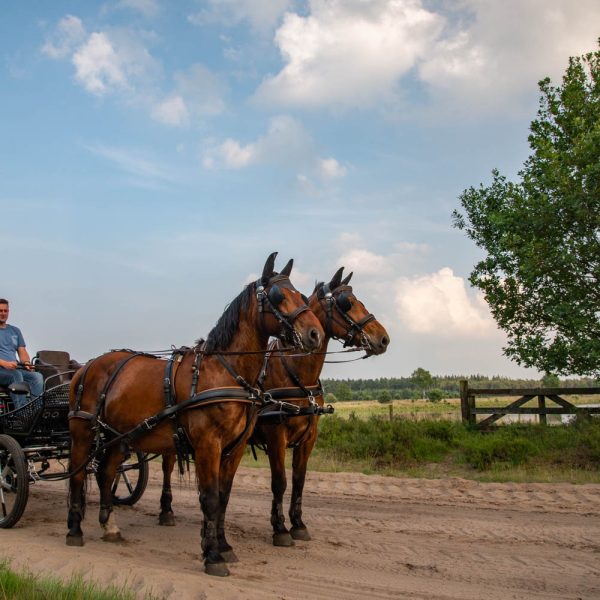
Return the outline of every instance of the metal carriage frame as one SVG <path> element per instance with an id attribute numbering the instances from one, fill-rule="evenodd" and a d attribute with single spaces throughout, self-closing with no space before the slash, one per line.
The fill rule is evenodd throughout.
<path id="1" fill-rule="evenodd" d="M 68 469 L 71 447 L 68 421 L 70 380 L 75 371 L 71 370 L 46 374 L 42 396 L 35 397 L 19 408 L 14 408 L 7 388 L 0 388 L 0 529 L 10 528 L 17 524 L 24 512 L 28 501 L 30 486 L 42 481 L 66 479 L 70 476 Z M 144 493 L 149 478 L 149 465 L 143 452 L 130 450 L 119 468 L 112 488 L 114 504 L 134 505 Z M 102 447 L 86 467 L 89 474 L 95 474 L 98 465 L 102 458 Z M 60 469 L 50 469 L 54 463 Z"/>

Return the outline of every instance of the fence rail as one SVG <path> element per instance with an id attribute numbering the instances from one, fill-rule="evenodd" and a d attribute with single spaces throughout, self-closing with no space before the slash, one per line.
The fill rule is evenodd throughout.
<path id="1" fill-rule="evenodd" d="M 482 428 L 488 427 L 506 415 L 515 414 L 539 415 L 539 422 L 546 424 L 548 414 L 600 414 L 600 406 L 585 407 L 575 405 L 567 400 L 562 396 L 569 396 L 596 395 L 600 394 L 600 387 L 588 388 L 473 388 L 463 379 L 460 383 L 461 405 L 461 413 L 463 422 Z M 476 399 L 483 396 L 493 396 L 500 397 L 520 396 L 516 400 L 503 407 L 477 407 Z M 537 406 L 524 407 L 523 405 L 529 402 L 537 397 Z M 479 422 L 476 415 L 491 415 Z M 546 400 L 554 404 L 547 407 Z"/>

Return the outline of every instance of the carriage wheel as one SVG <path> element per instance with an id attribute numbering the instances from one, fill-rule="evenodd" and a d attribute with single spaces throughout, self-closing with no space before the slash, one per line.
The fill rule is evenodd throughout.
<path id="1" fill-rule="evenodd" d="M 147 486 L 149 474 L 149 467 L 148 462 L 144 461 L 145 453 L 137 451 L 128 455 L 119 468 L 114 482 L 112 487 L 113 503 L 123 505 L 134 505 L 142 496 Z"/>
<path id="2" fill-rule="evenodd" d="M 14 438 L 8 435 L 0 434 L 0 528 L 10 528 L 18 522 L 24 511 L 28 500 L 29 486 L 29 479 L 25 456 L 23 450 Z"/>

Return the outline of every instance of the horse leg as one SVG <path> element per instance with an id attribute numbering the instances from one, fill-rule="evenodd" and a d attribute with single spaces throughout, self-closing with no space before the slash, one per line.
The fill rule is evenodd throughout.
<path id="1" fill-rule="evenodd" d="M 273 529 L 273 545 L 284 547 L 288 547 L 293 545 L 293 541 L 288 530 L 285 525 L 285 519 L 283 511 L 283 498 L 287 485 L 285 469 L 285 460 L 286 444 L 284 438 L 278 431 L 278 435 L 271 436 L 267 444 L 267 452 L 270 464 L 271 472 L 271 487 L 272 495 L 271 522 Z"/>
<path id="2" fill-rule="evenodd" d="M 162 454 L 162 461 L 163 484 L 160 502 L 161 511 L 159 517 L 159 525 L 164 526 L 175 526 L 175 521 L 174 514 L 172 508 L 172 502 L 171 479 L 176 459 L 175 454 Z"/>
<path id="3" fill-rule="evenodd" d="M 113 512 L 113 501 L 112 486 L 116 476 L 117 469 L 125 457 L 125 453 L 118 447 L 113 447 L 106 451 L 100 463 L 97 475 L 97 479 L 100 490 L 100 504 L 99 521 L 104 531 L 102 539 L 108 542 L 118 542 L 123 540 Z"/>
<path id="4" fill-rule="evenodd" d="M 196 457 L 201 457 L 196 463 L 196 476 L 198 487 L 200 505 L 203 513 L 203 522 L 201 534 L 201 545 L 206 573 L 215 576 L 229 576 L 229 571 L 225 561 L 219 551 L 217 533 L 220 512 L 219 499 L 219 487 L 220 451 L 216 448 L 216 444 L 207 444 L 202 448 L 197 448 L 195 453 Z"/>
<path id="5" fill-rule="evenodd" d="M 314 446 L 316 439 L 316 424 L 315 427 L 315 434 L 303 443 L 293 449 L 292 480 L 292 493 L 289 514 L 292 527 L 290 531 L 292 539 L 307 541 L 311 539 L 310 535 L 302 519 L 302 495 L 306 476 L 308 460 Z"/>
<path id="6" fill-rule="evenodd" d="M 69 479 L 68 522 L 68 532 L 66 536 L 66 545 L 73 546 L 84 546 L 84 540 L 81 525 L 85 513 L 86 497 L 86 470 L 84 466 L 90 454 L 93 440 L 93 431 L 83 422 L 72 429 L 71 436 L 76 429 L 78 434 L 77 438 L 73 437 L 72 447 L 69 464 L 69 472 L 77 472 Z"/>
<path id="7" fill-rule="evenodd" d="M 245 443 L 239 443 L 239 446 L 228 456 L 221 461 L 221 469 L 219 479 L 220 488 L 219 495 L 220 510 L 217 531 L 217 536 L 219 551 L 225 560 L 230 563 L 238 562 L 238 559 L 229 543 L 227 542 L 225 534 L 225 516 L 229 500 L 235 474 L 245 451 Z"/>

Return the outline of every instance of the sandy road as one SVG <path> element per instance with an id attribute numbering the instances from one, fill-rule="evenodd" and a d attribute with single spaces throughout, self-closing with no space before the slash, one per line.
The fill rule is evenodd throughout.
<path id="1" fill-rule="evenodd" d="M 82 549 L 65 546 L 66 491 L 64 483 L 43 483 L 32 486 L 30 499 L 23 520 L 12 530 L 1 530 L 2 554 L 29 568 L 68 577 L 74 571 L 104 583 L 124 583 L 141 594 L 150 591 L 160 598 L 181 599 L 304 600 L 308 599 L 337 600 L 404 598 L 446 600 L 517 599 L 600 599 L 600 485 L 482 484 L 460 479 L 425 480 L 392 478 L 348 473 L 332 474 L 310 472 L 303 512 L 314 540 L 296 543 L 293 548 L 276 548 L 271 545 L 269 474 L 265 469 L 240 469 L 236 478 L 228 519 L 228 537 L 241 561 L 232 565 L 230 578 L 207 577 L 202 571 L 199 545 L 201 517 L 193 484 L 187 481 L 174 485 L 174 507 L 178 520 L 174 528 L 159 527 L 156 519 L 160 486 L 158 465 L 154 465 L 147 491 L 136 507 L 118 507 L 118 520 L 126 541 L 117 545 L 102 542 L 97 517 L 97 494 L 92 492 L 84 527 L 86 544 Z"/>

